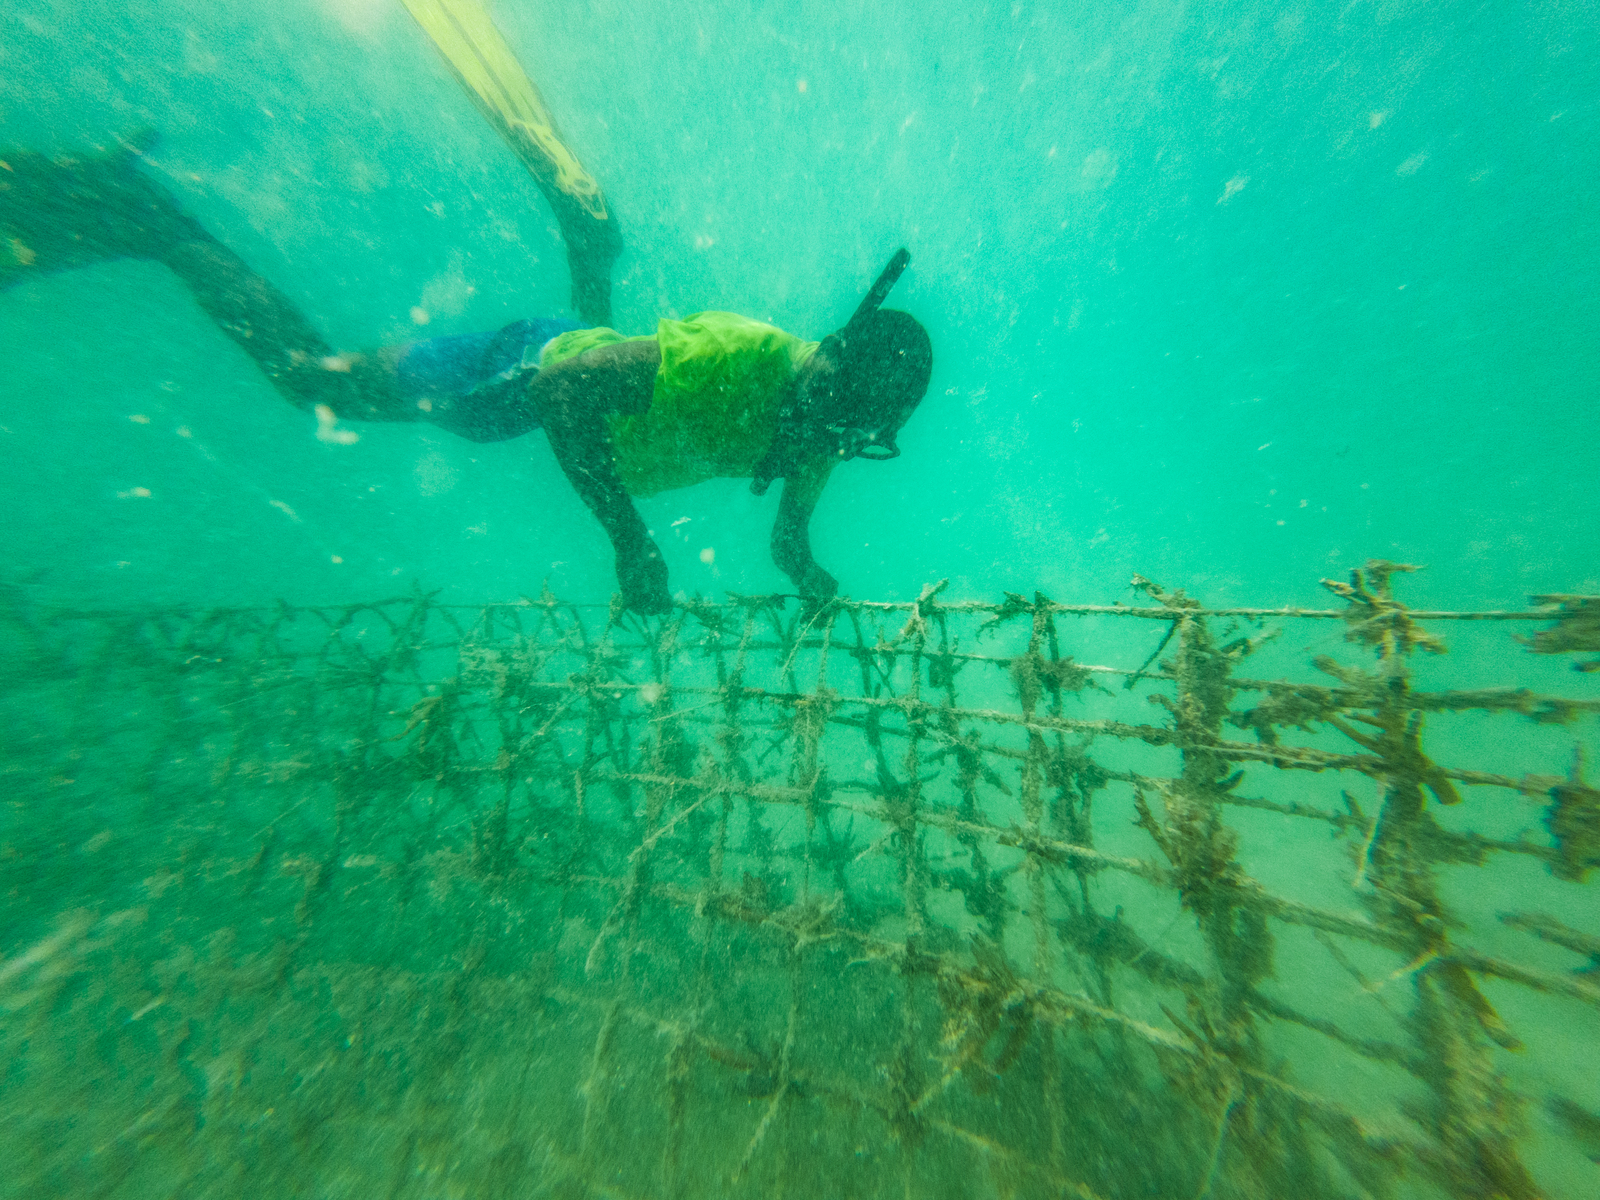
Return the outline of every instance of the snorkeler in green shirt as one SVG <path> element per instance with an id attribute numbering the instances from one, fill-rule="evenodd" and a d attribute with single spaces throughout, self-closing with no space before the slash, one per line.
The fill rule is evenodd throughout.
<path id="1" fill-rule="evenodd" d="M 931 347 L 922 326 L 905 313 L 879 309 L 870 297 L 850 323 L 818 345 L 730 313 L 701 313 L 680 321 L 662 320 L 655 337 L 625 339 L 605 329 L 561 334 L 546 347 L 528 394 L 563 470 L 612 539 L 623 596 L 637 612 L 661 612 L 670 607 L 664 565 L 631 499 L 719 477 L 750 477 L 758 495 L 780 476 L 785 482 L 772 540 L 773 558 L 812 607 L 833 597 L 837 582 L 812 558 L 808 534 L 809 519 L 833 468 L 851 457 L 887 459 L 899 454 L 894 438 L 925 392 L 931 368 Z M 906 257 L 902 250 L 891 269 L 896 276 Z M 888 271 L 874 295 L 887 291 Z"/>
<path id="2" fill-rule="evenodd" d="M 709 312 L 659 322 L 655 335 L 634 337 L 553 318 L 518 321 L 497 332 L 430 339 L 365 354 L 335 354 L 290 300 L 180 210 L 169 194 L 134 168 L 142 148 L 131 145 L 115 155 L 58 163 L 32 153 L 0 153 L 0 290 L 32 275 L 118 257 L 154 259 L 173 269 L 214 323 L 255 361 L 283 396 L 323 420 L 428 421 L 474 441 L 503 441 L 543 426 L 562 469 L 614 543 L 619 584 L 628 608 L 658 614 L 672 608 L 664 563 L 631 499 L 720 477 L 749 477 L 758 496 L 780 477 L 785 482 L 772 540 L 773 558 L 812 608 L 833 598 L 837 582 L 811 557 L 809 519 L 834 466 L 851 458 L 888 459 L 899 454 L 894 438 L 926 392 L 932 363 L 930 340 L 914 317 L 879 306 L 910 258 L 899 251 L 845 327 L 816 344 L 732 313 Z"/>

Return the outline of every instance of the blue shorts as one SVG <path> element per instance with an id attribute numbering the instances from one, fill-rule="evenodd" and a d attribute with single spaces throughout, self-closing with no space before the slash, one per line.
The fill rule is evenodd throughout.
<path id="1" fill-rule="evenodd" d="M 538 427 L 538 419 L 527 399 L 527 386 L 537 369 L 542 347 L 558 334 L 583 327 L 576 322 L 555 318 L 521 319 L 495 332 L 454 335 L 410 343 L 401 350 L 396 369 L 401 396 L 421 408 L 424 419 L 474 442 L 506 441 Z"/>

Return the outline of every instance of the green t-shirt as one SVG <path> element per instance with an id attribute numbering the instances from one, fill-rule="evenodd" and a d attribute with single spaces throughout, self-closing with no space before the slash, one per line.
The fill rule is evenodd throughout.
<path id="1" fill-rule="evenodd" d="M 617 473 L 630 495 L 647 496 L 714 478 L 750 476 L 768 449 L 775 434 L 783 391 L 818 347 L 774 327 L 732 313 L 704 311 L 680 321 L 661 319 L 656 334 L 662 356 L 648 412 L 608 418 Z M 612 330 L 597 327 L 559 335 L 542 351 L 541 366 L 552 365 L 599 346 L 632 340 Z"/>

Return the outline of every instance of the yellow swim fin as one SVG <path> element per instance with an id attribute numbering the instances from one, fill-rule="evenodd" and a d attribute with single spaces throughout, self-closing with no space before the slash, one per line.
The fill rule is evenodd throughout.
<path id="1" fill-rule="evenodd" d="M 610 266 L 622 249 L 620 233 L 600 185 L 563 141 L 539 91 L 504 40 L 480 0 L 402 0 L 413 17 L 431 39 L 474 102 L 524 164 L 552 206 L 566 240 L 573 281 L 573 303 L 587 322 L 596 325 L 610 324 Z"/>

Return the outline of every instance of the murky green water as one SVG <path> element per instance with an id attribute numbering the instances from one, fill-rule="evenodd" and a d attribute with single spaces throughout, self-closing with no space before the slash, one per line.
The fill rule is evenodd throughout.
<path id="1" fill-rule="evenodd" d="M 127 239 L 128 207 L 71 193 L 95 159 L 148 129 L 129 171 L 301 312 L 333 360 L 572 311 L 566 247 L 547 203 L 399 0 L 128 4 L 13 2 L 0 41 L 0 436 L 5 442 L 5 810 L 0 813 L 0 1135 L 7 1195 L 609 1195 L 1587 1196 L 1600 1189 L 1595 858 L 1595 635 L 1577 604 L 1548 656 L 1519 641 L 1551 622 L 1423 622 L 1450 653 L 1390 654 L 1337 618 L 1179 620 L 1054 612 L 1047 601 L 1160 606 L 1127 584 L 1135 571 L 1215 608 L 1346 605 L 1317 584 L 1376 558 L 1427 565 L 1394 586 L 1413 609 L 1526 611 L 1530 595 L 1600 593 L 1596 420 L 1600 20 L 1586 5 L 1425 3 L 913 6 L 492 4 L 488 8 L 621 225 L 612 323 L 630 335 L 704 309 L 728 309 L 816 340 L 841 325 L 896 246 L 913 256 L 891 299 L 930 330 L 934 376 L 891 461 L 840 466 L 810 524 L 815 556 L 857 600 L 909 602 L 943 578 L 936 611 L 862 609 L 813 626 L 738 599 L 793 589 L 769 558 L 777 501 L 728 478 L 639 501 L 681 600 L 733 605 L 608 626 L 614 557 L 541 433 L 478 444 L 433 423 L 319 418 L 288 403 L 241 334 L 214 321 L 181 271 Z M 514 608 L 483 626 L 480 605 L 542 593 L 587 609 Z M 949 607 L 1026 596 L 1001 627 Z M 1272 745 L 1362 761 L 1280 761 Z M 1246 658 L 1222 647 L 1279 628 Z"/>

